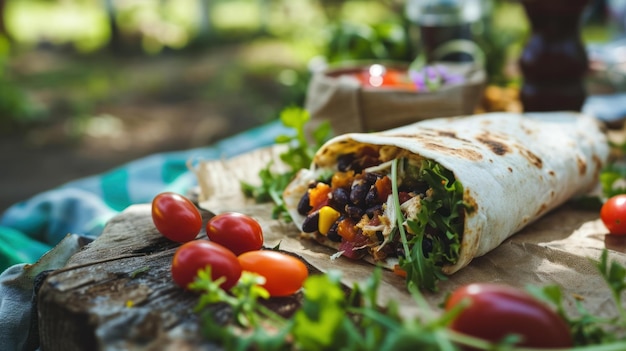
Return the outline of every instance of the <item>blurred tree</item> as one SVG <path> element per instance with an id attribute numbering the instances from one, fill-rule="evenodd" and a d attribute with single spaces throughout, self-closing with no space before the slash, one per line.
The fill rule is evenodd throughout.
<path id="1" fill-rule="evenodd" d="M 198 33 L 197 37 L 201 39 L 208 38 L 212 33 L 212 25 L 210 16 L 211 6 L 211 0 L 198 0 L 199 4 L 199 8 L 200 10 L 198 15 L 199 19 L 199 26 Z"/>
<path id="2" fill-rule="evenodd" d="M 373 17 L 368 21 L 347 21 L 345 10 L 348 1 L 340 0 L 319 0 L 330 23 L 329 27 L 331 31 L 325 54 L 329 62 L 337 62 L 349 60 L 361 60 L 365 59 L 384 60 L 411 61 L 413 57 L 408 34 L 408 22 L 402 11 L 404 2 L 400 0 L 387 0 L 378 3 L 385 9 L 386 15 L 382 20 L 378 17 Z M 362 2 L 373 2 L 370 0 Z"/>
<path id="3" fill-rule="evenodd" d="M 6 22 L 6 8 L 7 0 L 0 0 L 0 36 L 2 36 L 11 42 L 12 38 L 10 34 L 7 29 Z"/>
<path id="4" fill-rule="evenodd" d="M 26 93 L 14 80 L 10 75 L 7 68 L 10 46 L 9 41 L 5 38 L 0 38 L 0 135 L 6 135 L 18 130 L 43 116 L 42 112 L 37 105 L 30 101 Z"/>
<path id="5" fill-rule="evenodd" d="M 123 46 L 122 35 L 116 19 L 116 11 L 115 7 L 114 0 L 102 0 L 105 11 L 106 12 L 109 30 L 109 38 L 108 47 L 114 52 L 118 53 L 123 50 Z"/>

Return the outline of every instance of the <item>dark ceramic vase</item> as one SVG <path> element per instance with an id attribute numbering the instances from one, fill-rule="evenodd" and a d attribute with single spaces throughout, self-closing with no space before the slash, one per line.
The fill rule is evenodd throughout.
<path id="1" fill-rule="evenodd" d="M 580 35 L 581 19 L 582 14 L 589 0 L 519 0 L 523 6 L 531 26 L 531 34 L 522 52 L 519 63 L 523 78 L 523 85 L 521 91 L 521 101 L 525 111 L 550 111 L 569 110 L 578 111 L 582 108 L 586 95 L 584 79 L 588 68 L 588 57 Z"/>

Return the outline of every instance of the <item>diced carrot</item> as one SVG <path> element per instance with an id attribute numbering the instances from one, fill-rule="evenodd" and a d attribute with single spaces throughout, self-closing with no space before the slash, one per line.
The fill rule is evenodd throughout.
<path id="1" fill-rule="evenodd" d="M 314 209 L 318 209 L 328 203 L 329 196 L 331 189 L 329 185 L 320 181 L 316 186 L 316 187 L 309 190 L 309 202 L 310 206 Z"/>
<path id="2" fill-rule="evenodd" d="M 406 278 L 407 276 L 407 272 L 401 268 L 400 267 L 399 265 L 394 265 L 393 269 L 393 273 L 399 276 Z"/>
<path id="3" fill-rule="evenodd" d="M 392 193 L 391 181 L 389 177 L 385 176 L 381 178 L 376 179 L 375 186 L 377 192 L 378 200 L 382 202 L 386 201 L 388 196 Z"/>
<path id="4" fill-rule="evenodd" d="M 357 231 L 356 233 L 356 228 L 354 222 L 349 218 L 345 218 L 338 223 L 337 232 L 344 240 L 350 241 L 354 241 Z"/>

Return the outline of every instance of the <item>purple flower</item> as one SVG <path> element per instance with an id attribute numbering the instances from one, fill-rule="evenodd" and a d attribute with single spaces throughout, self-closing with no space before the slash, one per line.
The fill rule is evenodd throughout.
<path id="1" fill-rule="evenodd" d="M 466 80 L 462 75 L 451 73 L 444 65 L 427 65 L 418 71 L 414 70 L 409 70 L 409 75 L 411 79 L 415 84 L 419 92 L 420 91 L 435 91 L 445 85 L 452 85 L 461 84 Z"/>

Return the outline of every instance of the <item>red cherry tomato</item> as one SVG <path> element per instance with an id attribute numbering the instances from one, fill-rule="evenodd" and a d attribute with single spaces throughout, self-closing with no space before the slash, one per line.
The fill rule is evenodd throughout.
<path id="1" fill-rule="evenodd" d="M 263 286 L 271 296 L 287 296 L 292 294 L 299 290 L 308 276 L 308 270 L 305 264 L 300 260 L 290 255 L 275 251 L 269 250 L 259 250 L 246 252 L 238 257 L 240 263 L 243 270 L 255 273 L 265 277 L 266 282 Z"/>
<path id="2" fill-rule="evenodd" d="M 457 317 L 451 322 L 450 328 L 459 332 L 493 342 L 499 341 L 506 336 L 512 334 L 518 334 L 522 339 L 516 346 L 543 348 L 564 348 L 573 346 L 572 337 L 568 326 L 561 317 L 547 306 L 524 291 L 506 285 L 485 283 L 474 283 L 462 287 L 454 291 L 446 301 L 445 308 L 449 310 L 464 300 L 469 300 L 469 306 L 461 311 Z"/>
<path id="3" fill-rule="evenodd" d="M 188 199 L 182 195 L 170 192 L 159 193 L 153 200 L 151 210 L 153 222 L 160 233 L 169 239 L 176 242 L 186 242 L 194 239 L 198 234 L 202 227 L 202 218 L 200 213 L 196 206 Z"/>
<path id="4" fill-rule="evenodd" d="M 263 235 L 261 225 L 253 218 L 244 214 L 233 212 L 227 212 L 216 215 L 207 222 L 206 229 L 207 235 L 210 240 L 222 245 L 229 249 L 237 255 L 241 254 L 248 251 L 259 250 L 263 244 Z"/>
<path id="5" fill-rule="evenodd" d="M 224 290 L 228 290 L 234 286 L 238 281 L 241 275 L 242 269 L 236 256 L 228 249 L 216 243 L 205 240 L 194 240 L 181 245 L 174 254 L 171 270 L 173 280 L 180 286 L 186 289 L 188 285 L 194 281 L 199 270 L 211 265 L 211 274 L 213 281 L 221 277 L 227 278 L 221 285 Z"/>
<path id="6" fill-rule="evenodd" d="M 621 195 L 616 195 L 608 199 L 603 205 L 600 212 L 600 216 L 602 221 L 612 235 L 626 235 L 626 194 L 619 194 Z"/>

